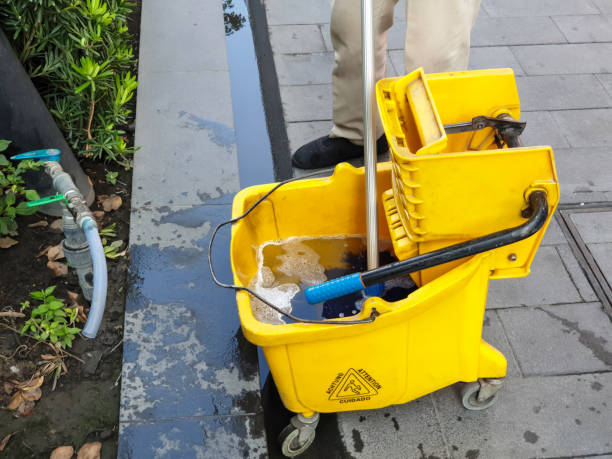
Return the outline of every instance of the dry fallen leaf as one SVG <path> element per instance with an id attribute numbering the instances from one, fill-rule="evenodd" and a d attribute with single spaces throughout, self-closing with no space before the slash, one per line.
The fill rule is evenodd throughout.
<path id="1" fill-rule="evenodd" d="M 98 220 L 102 220 L 105 215 L 105 212 L 103 211 L 93 211 L 92 213 L 95 219 Z"/>
<path id="2" fill-rule="evenodd" d="M 49 459 L 71 459 L 74 454 L 74 448 L 71 446 L 62 446 L 55 448 L 52 452 Z"/>
<path id="3" fill-rule="evenodd" d="M 100 453 L 102 445 L 100 442 L 91 442 L 83 445 L 78 451 L 77 455 L 77 459 L 100 459 Z"/>
<path id="4" fill-rule="evenodd" d="M 0 442 L 0 452 L 4 451 L 5 448 L 7 444 L 10 439 L 16 432 L 13 432 L 13 433 L 6 435 Z"/>
<path id="5" fill-rule="evenodd" d="M 66 264 L 59 262 L 54 261 L 50 261 L 47 263 L 47 267 L 52 270 L 55 276 L 57 277 L 62 276 L 66 276 L 68 273 L 68 268 Z"/>
<path id="6" fill-rule="evenodd" d="M 55 246 L 51 246 L 48 250 L 46 254 L 48 258 L 49 261 L 54 261 L 59 260 L 65 258 L 63 247 L 62 243 L 59 244 Z"/>
<path id="7" fill-rule="evenodd" d="M 0 248 L 5 249 L 9 248 L 19 243 L 18 242 L 18 241 L 13 239 L 9 237 L 4 237 L 0 238 Z"/>
<path id="8" fill-rule="evenodd" d="M 105 212 L 109 212 L 113 210 L 116 210 L 120 208 L 122 204 L 122 198 L 119 196 L 114 194 L 109 196 L 104 199 L 100 199 L 103 197 L 99 195 L 99 199 Z"/>
<path id="9" fill-rule="evenodd" d="M 44 376 L 40 376 L 38 370 L 33 377 L 27 382 L 22 383 L 18 386 L 20 390 L 25 391 L 30 391 L 38 388 L 43 384 L 44 380 Z"/>
<path id="10" fill-rule="evenodd" d="M 45 220 L 40 220 L 40 221 L 26 225 L 30 228 L 45 227 L 46 227 L 49 225 L 47 221 Z"/>
<path id="11" fill-rule="evenodd" d="M 77 301 L 79 297 L 79 293 L 71 291 L 66 291 L 67 295 L 71 302 L 73 304 L 77 303 Z"/>
<path id="12" fill-rule="evenodd" d="M 22 396 L 24 400 L 33 402 L 34 401 L 38 401 L 42 396 L 42 391 L 40 388 L 36 388 L 31 390 L 26 391 L 22 391 Z"/>
<path id="13" fill-rule="evenodd" d="M 20 391 L 18 391 L 12 396 L 11 400 L 7 406 L 7 409 L 11 410 L 15 410 L 18 409 L 23 402 L 24 401 L 22 395 Z"/>
<path id="14" fill-rule="evenodd" d="M 62 219 L 60 218 L 55 220 L 54 220 L 49 226 L 48 230 L 55 233 L 62 233 L 63 231 L 63 226 Z"/>
<path id="15" fill-rule="evenodd" d="M 47 247 L 38 253 L 35 258 L 39 258 L 44 255 L 46 255 L 51 248 L 52 246 L 47 246 Z"/>

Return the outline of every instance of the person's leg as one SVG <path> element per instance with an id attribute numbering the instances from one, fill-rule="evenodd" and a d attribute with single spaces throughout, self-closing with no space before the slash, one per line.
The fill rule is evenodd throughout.
<path id="1" fill-rule="evenodd" d="M 471 29 L 476 19 L 480 6 L 480 0 L 406 0 L 406 15 L 407 25 L 405 47 L 405 69 L 407 74 L 419 67 L 423 67 L 426 73 L 466 70 L 468 66 Z"/>
<path id="2" fill-rule="evenodd" d="M 298 149 L 293 157 L 293 163 L 296 167 L 307 168 L 324 167 L 363 155 L 363 95 L 361 21 L 361 4 L 359 0 L 334 0 L 332 6 L 331 25 L 331 38 L 335 53 L 335 63 L 332 75 L 333 103 L 333 126 L 330 135 L 312 141 Z M 398 0 L 372 0 L 374 13 L 375 55 L 375 76 L 376 82 L 385 76 L 386 68 L 386 56 L 387 30 L 393 25 L 393 9 Z M 379 121 L 377 131 L 377 146 L 379 152 L 386 151 L 387 147 Z"/>
<path id="3" fill-rule="evenodd" d="M 330 136 L 345 138 L 356 144 L 363 144 L 363 90 L 361 17 L 360 4 L 359 0 L 335 0 L 333 4 L 330 28 L 332 42 L 335 52 L 335 64 L 332 75 L 333 103 L 333 127 Z M 393 24 L 393 9 L 398 0 L 373 0 L 374 23 L 375 82 L 385 77 L 386 67 L 387 31 Z M 377 131 L 378 137 L 384 133 L 379 121 Z"/>

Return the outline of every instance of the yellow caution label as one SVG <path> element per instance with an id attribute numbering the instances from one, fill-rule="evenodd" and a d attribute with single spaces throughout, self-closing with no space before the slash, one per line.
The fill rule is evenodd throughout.
<path id="1" fill-rule="evenodd" d="M 350 403 L 370 400 L 371 397 L 377 395 L 382 386 L 364 369 L 357 369 L 349 368 L 347 371 L 338 373 L 326 391 L 329 395 L 329 400 L 337 400 L 341 403 Z"/>

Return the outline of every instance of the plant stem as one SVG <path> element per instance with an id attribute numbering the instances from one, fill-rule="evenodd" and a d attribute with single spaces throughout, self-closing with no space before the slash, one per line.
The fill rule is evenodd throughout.
<path id="1" fill-rule="evenodd" d="M 25 60 L 26 56 L 35 34 L 37 28 L 40 22 L 36 21 L 33 26 L 31 32 L 27 41 L 21 53 L 20 54 L 20 60 L 21 62 L 25 62 Z"/>
<path id="2" fill-rule="evenodd" d="M 87 129 L 87 134 L 88 140 L 92 140 L 93 138 L 91 134 L 91 128 L 94 115 L 95 107 L 95 99 L 93 93 L 90 105 L 90 110 Z M 92 145 L 88 143 L 86 147 L 86 151 L 90 149 Z"/>

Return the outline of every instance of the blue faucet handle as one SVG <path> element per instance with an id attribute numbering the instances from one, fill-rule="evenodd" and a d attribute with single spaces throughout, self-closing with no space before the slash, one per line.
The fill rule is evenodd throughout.
<path id="1" fill-rule="evenodd" d="M 40 150 L 31 151 L 15 155 L 10 158 L 13 160 L 38 159 L 42 161 L 55 161 L 59 162 L 61 153 L 59 149 L 42 149 Z"/>

